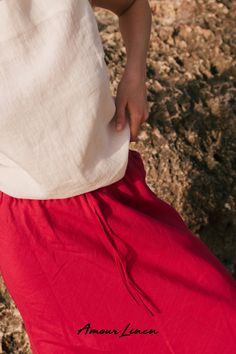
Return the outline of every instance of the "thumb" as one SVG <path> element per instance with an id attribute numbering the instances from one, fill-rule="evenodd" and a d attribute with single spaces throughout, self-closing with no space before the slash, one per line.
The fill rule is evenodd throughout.
<path id="1" fill-rule="evenodd" d="M 122 130 L 125 125 L 126 121 L 126 108 L 124 103 L 120 102 L 117 104 L 116 121 L 115 119 L 116 125 L 116 130 L 118 131 Z"/>

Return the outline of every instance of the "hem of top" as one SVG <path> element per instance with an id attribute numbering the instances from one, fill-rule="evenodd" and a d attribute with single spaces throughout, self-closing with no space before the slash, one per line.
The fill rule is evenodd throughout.
<path id="1" fill-rule="evenodd" d="M 97 183 L 92 183 L 87 185 L 86 184 L 87 188 L 86 192 L 79 192 L 77 188 L 70 192 L 67 193 L 71 194 L 72 192 L 72 195 L 68 196 L 62 196 L 58 194 L 53 194 L 53 196 L 51 198 L 50 196 L 45 198 L 41 197 L 39 197 L 35 198 L 31 196 L 25 197 L 19 197 L 13 196 L 1 190 L 0 189 L 0 194 L 1 192 L 12 198 L 16 199 L 35 200 L 39 200 L 43 201 L 61 199 L 67 199 L 84 194 L 85 194 L 92 191 L 109 186 L 115 183 L 121 182 L 125 176 L 127 168 L 128 163 L 128 159 L 125 167 L 125 171 L 123 175 L 119 179 L 112 181 L 111 181 L 108 179 L 104 181 L 104 183 L 99 186 L 98 185 Z M 97 187 L 94 189 L 90 189 L 94 187 Z"/>

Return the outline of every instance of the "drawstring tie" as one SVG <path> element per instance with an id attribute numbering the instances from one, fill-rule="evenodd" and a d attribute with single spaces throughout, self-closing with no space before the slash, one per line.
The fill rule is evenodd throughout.
<path id="1" fill-rule="evenodd" d="M 127 271 L 125 262 L 122 260 L 116 245 L 117 244 L 113 244 L 113 240 L 110 239 L 109 233 L 106 228 L 107 226 L 110 232 L 116 236 L 113 231 L 106 222 L 103 215 L 100 209 L 98 213 L 92 200 L 91 201 L 94 211 L 100 222 L 103 228 L 109 248 L 111 248 L 115 259 L 116 265 L 120 273 L 122 281 L 129 293 L 138 305 L 142 304 L 147 312 L 152 316 L 155 316 L 155 313 L 161 313 L 160 309 L 151 303 L 147 296 L 144 292 L 137 288 L 137 287 L 130 277 Z M 86 197 L 89 198 L 92 196 L 86 193 L 85 194 Z"/>

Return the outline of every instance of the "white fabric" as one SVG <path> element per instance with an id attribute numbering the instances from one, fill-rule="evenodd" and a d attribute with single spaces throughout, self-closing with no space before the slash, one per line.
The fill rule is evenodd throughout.
<path id="1" fill-rule="evenodd" d="M 54 199 L 75 196 L 116 182 L 124 176 L 128 161 L 130 130 L 128 120 L 123 131 L 117 132 L 114 124 L 115 104 L 110 88 L 109 73 L 104 58 L 104 52 L 94 13 L 88 0 L 1 0 L 0 5 L 0 190 L 16 198 L 41 199 Z"/>

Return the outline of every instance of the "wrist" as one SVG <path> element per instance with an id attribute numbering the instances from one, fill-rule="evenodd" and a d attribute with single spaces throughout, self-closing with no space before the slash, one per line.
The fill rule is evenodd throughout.
<path id="1" fill-rule="evenodd" d="M 146 82 L 147 78 L 146 71 L 146 64 L 145 66 L 135 65 L 136 64 L 129 65 L 127 64 L 124 71 L 124 75 L 131 80 L 134 80 L 138 82 Z"/>

